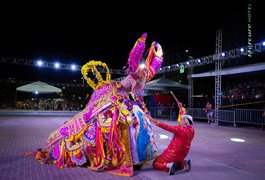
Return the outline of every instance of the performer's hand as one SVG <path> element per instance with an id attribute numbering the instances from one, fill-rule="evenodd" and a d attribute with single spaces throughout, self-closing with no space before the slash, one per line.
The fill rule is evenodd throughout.
<path id="1" fill-rule="evenodd" d="M 155 122 L 155 120 L 151 117 L 148 119 L 152 122 Z"/>
<path id="2" fill-rule="evenodd" d="M 157 125 L 159 121 L 154 119 L 150 116 L 149 118 L 150 122 L 152 122 L 156 125 Z"/>
<path id="3" fill-rule="evenodd" d="M 151 116 L 150 114 L 144 114 L 144 117 L 148 119 L 152 122 L 154 122 L 154 120 Z"/>

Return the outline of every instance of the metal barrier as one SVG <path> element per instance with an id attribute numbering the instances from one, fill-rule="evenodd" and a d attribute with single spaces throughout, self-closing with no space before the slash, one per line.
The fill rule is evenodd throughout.
<path id="1" fill-rule="evenodd" d="M 265 125 L 265 119 L 262 115 L 264 111 L 265 110 L 259 109 L 235 109 L 233 110 L 219 110 L 219 121 L 215 123 L 218 124 L 222 122 L 223 123 L 230 123 L 234 125 L 232 126 L 236 126 L 239 124 L 260 125 Z M 148 107 L 149 111 L 150 111 L 152 116 L 156 118 L 168 118 L 168 120 L 173 120 L 172 113 L 172 109 L 165 107 L 160 115 L 158 115 L 158 111 L 157 107 Z M 207 118 L 206 113 L 204 108 L 187 108 L 187 113 L 196 119 L 201 119 L 206 121 L 207 123 Z"/>
<path id="2" fill-rule="evenodd" d="M 260 109 L 235 109 L 233 110 L 219 110 L 219 122 L 216 122 L 216 124 L 223 123 L 230 123 L 234 126 L 245 124 L 250 125 L 259 125 L 263 127 L 265 124 L 265 117 L 262 117 L 264 110 Z M 40 111 L 20 110 L 0 110 L 0 115 L 73 115 L 78 113 L 78 111 Z M 155 107 L 148 107 L 149 112 L 150 112 L 152 117 L 157 118 L 164 118 L 169 120 L 170 121 L 176 121 L 178 114 L 175 114 L 175 118 L 174 116 L 173 109 L 169 107 L 164 107 L 161 113 L 157 113 L 159 108 Z M 207 123 L 207 118 L 206 113 L 204 108 L 187 108 L 187 113 L 193 117 L 194 119 L 198 119 L 205 120 Z"/>
<path id="3" fill-rule="evenodd" d="M 264 125 L 265 123 L 265 119 L 263 116 L 262 118 L 263 110 L 259 109 L 235 109 L 233 110 L 219 110 L 219 115 L 220 115 L 218 124 L 220 122 L 231 123 L 235 126 L 237 126 L 237 123 L 249 124 L 258 125 Z M 195 118 L 201 119 L 205 119 L 207 120 L 206 114 L 204 109 L 200 108 L 191 108 L 187 109 L 188 113 Z"/>
<path id="4" fill-rule="evenodd" d="M 235 109 L 235 116 L 236 122 L 241 123 L 255 124 L 260 125 L 264 125 L 265 123 L 265 119 L 263 116 L 262 118 L 263 110 L 251 109 Z"/>

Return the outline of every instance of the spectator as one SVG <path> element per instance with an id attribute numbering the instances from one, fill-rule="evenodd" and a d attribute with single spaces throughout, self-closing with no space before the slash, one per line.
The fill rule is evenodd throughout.
<path id="1" fill-rule="evenodd" d="M 207 117 L 209 125 L 210 123 L 214 123 L 213 116 L 212 104 L 209 102 L 207 102 L 205 110 Z"/>
<path id="2" fill-rule="evenodd" d="M 157 110 L 158 116 L 161 116 L 163 111 L 163 105 L 159 102 L 157 106 Z"/>
<path id="3" fill-rule="evenodd" d="M 171 106 L 170 107 L 170 120 L 173 119 L 171 120 L 176 120 L 177 118 L 177 110 L 175 102 L 172 102 Z"/>

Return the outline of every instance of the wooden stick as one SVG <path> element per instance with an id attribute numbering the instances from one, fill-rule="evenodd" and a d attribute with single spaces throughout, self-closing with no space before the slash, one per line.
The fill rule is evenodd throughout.
<path id="1" fill-rule="evenodd" d="M 172 91 L 170 91 L 171 95 L 173 96 L 179 106 L 180 103 Z"/>

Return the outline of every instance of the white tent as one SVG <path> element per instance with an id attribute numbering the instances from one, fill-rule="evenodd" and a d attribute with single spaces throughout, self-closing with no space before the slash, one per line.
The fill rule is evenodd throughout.
<path id="1" fill-rule="evenodd" d="M 29 92 L 43 94 L 55 93 L 59 93 L 63 91 L 61 89 L 54 86 L 52 86 L 46 83 L 40 81 L 36 81 L 38 82 L 34 82 L 26 85 L 21 86 L 16 88 L 17 91 L 25 92 Z"/>
<path id="2" fill-rule="evenodd" d="M 154 80 L 153 80 L 147 83 L 146 82 L 145 89 L 148 90 L 162 90 L 171 89 L 169 90 L 176 89 L 188 89 L 188 85 L 176 82 L 172 80 L 165 78 L 159 78 Z"/>

